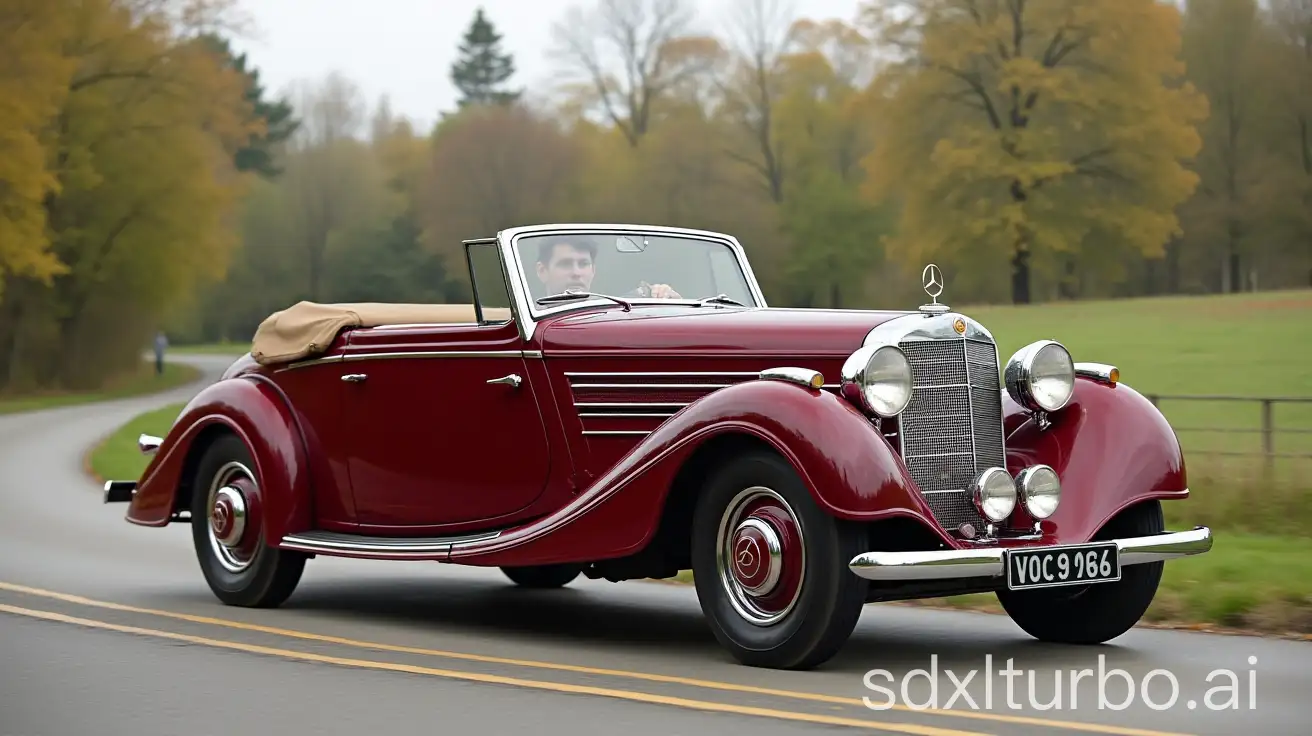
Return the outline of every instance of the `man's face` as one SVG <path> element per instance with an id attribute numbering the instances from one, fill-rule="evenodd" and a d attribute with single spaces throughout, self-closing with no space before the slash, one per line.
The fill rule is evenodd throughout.
<path id="1" fill-rule="evenodd" d="M 557 244 L 552 249 L 550 262 L 545 264 L 541 262 L 537 262 L 537 275 L 546 288 L 548 294 L 559 294 L 571 289 L 585 291 L 589 290 L 594 276 L 594 263 L 588 251 L 568 244 Z"/>

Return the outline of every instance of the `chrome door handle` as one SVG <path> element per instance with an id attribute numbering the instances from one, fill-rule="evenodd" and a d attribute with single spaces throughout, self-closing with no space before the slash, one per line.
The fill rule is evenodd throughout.
<path id="1" fill-rule="evenodd" d="M 355 383 L 362 382 L 367 378 L 366 374 L 346 374 L 341 377 L 342 381 Z"/>
<path id="2" fill-rule="evenodd" d="M 492 384 L 500 384 L 509 385 L 513 387 L 517 387 L 522 383 L 522 378 L 518 375 L 513 373 L 503 377 L 494 379 L 490 379 L 485 383 Z"/>

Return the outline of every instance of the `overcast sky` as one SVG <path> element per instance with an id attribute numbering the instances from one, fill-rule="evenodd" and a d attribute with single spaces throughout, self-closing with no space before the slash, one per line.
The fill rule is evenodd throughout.
<path id="1" fill-rule="evenodd" d="M 551 43 L 551 27 L 574 5 L 592 6 L 596 0 L 238 0 L 253 26 L 252 38 L 234 39 L 234 46 L 246 51 L 269 89 L 276 92 L 294 80 L 316 78 L 336 69 L 360 85 L 373 106 L 386 93 L 395 111 L 425 126 L 437 117 L 438 110 L 452 110 L 457 94 L 447 74 L 462 34 L 480 4 L 503 36 L 503 47 L 514 54 L 518 69 L 514 84 L 531 88 L 553 69 L 545 54 Z M 803 17 L 853 19 L 862 0 L 791 0 L 794 13 Z M 726 14 L 737 0 L 691 0 L 701 23 L 719 33 Z"/>

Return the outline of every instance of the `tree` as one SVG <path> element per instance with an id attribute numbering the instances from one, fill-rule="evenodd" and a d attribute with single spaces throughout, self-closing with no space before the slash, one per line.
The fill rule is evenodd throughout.
<path id="1" fill-rule="evenodd" d="M 1282 63 L 1278 65 L 1278 93 L 1282 102 L 1275 111 L 1285 123 L 1279 139 L 1281 170 L 1279 189 L 1285 196 L 1283 200 L 1288 205 L 1275 214 L 1282 229 L 1288 232 L 1304 254 L 1312 256 L 1312 0 L 1270 0 L 1269 4 L 1283 47 Z"/>
<path id="2" fill-rule="evenodd" d="M 636 147 L 650 129 L 655 107 L 672 89 L 688 86 L 715 66 L 721 59 L 719 40 L 691 34 L 692 12 L 686 5 L 686 0 L 598 0 L 596 15 L 586 15 L 577 7 L 571 9 L 563 22 L 556 25 L 554 31 L 558 46 L 552 53 L 584 79 L 575 89 L 588 95 L 602 111 L 606 120 L 620 130 L 631 147 Z M 610 48 L 598 48 L 598 39 Z"/>
<path id="3" fill-rule="evenodd" d="M 872 84 L 871 95 L 882 116 L 876 146 L 865 162 L 870 175 L 867 193 L 877 201 L 894 200 L 901 206 L 900 234 L 890 242 L 891 251 L 916 264 L 929 257 L 951 259 L 967 248 L 1010 261 L 1012 302 L 1031 302 L 1031 269 L 1038 263 L 1055 272 L 1067 269 L 1067 256 L 1091 239 L 1119 240 L 1147 256 L 1156 256 L 1179 226 L 1173 209 L 1191 195 L 1199 179 L 1185 164 L 1200 150 L 1201 138 L 1194 126 L 1206 116 L 1206 100 L 1180 79 L 1180 12 L 1174 5 L 1148 0 L 1050 0 L 1043 2 L 982 3 L 975 0 L 901 0 L 867 5 L 866 15 L 888 46 L 900 52 Z"/>
<path id="4" fill-rule="evenodd" d="M 444 119 L 434 133 L 427 179 L 421 187 L 423 222 L 427 240 L 442 257 L 447 271 L 458 275 L 465 266 L 461 240 L 487 236 L 514 225 L 555 220 L 559 202 L 567 195 L 571 177 L 579 157 L 555 124 L 523 106 L 470 107 Z"/>
<path id="5" fill-rule="evenodd" d="M 18 51 L 27 62 L 3 71 L 34 74 L 17 100 L 49 116 L 30 115 L 22 122 L 44 151 L 7 151 L 2 160 L 30 166 L 45 189 L 40 199 L 42 232 L 57 272 L 28 269 L 25 278 L 11 278 L 0 320 L 0 384 L 91 387 L 118 370 L 140 366 L 140 341 L 164 314 L 188 303 L 206 280 L 222 277 L 234 241 L 231 223 L 247 180 L 234 168 L 233 157 L 253 132 L 243 79 L 194 34 L 194 24 L 212 24 L 223 3 L 200 0 L 161 0 L 150 3 L 117 0 L 29 3 L 41 13 L 17 24 L 19 42 L 46 32 L 45 40 L 29 48 L 2 43 L 0 48 Z M 46 98 L 52 83 L 62 84 L 63 90 Z M 6 95 L 0 109 L 12 108 L 14 100 Z"/>
<path id="6" fill-rule="evenodd" d="M 304 258 L 306 298 L 315 302 L 323 299 L 329 246 L 333 239 L 376 213 L 382 193 L 376 183 L 380 176 L 373 156 L 359 136 L 366 127 L 367 107 L 358 84 L 333 71 L 320 80 L 300 86 L 297 106 L 303 120 L 292 140 L 288 160 L 286 191 L 291 201 L 287 214 L 293 219 L 294 241 L 300 244 Z"/>
<path id="7" fill-rule="evenodd" d="M 506 90 L 501 86 L 516 72 L 512 54 L 503 54 L 500 49 L 501 36 L 479 7 L 459 46 L 460 58 L 451 65 L 450 79 L 463 94 L 458 103 L 461 108 L 471 105 L 494 104 L 504 105 L 518 101 L 522 92 Z"/>
<path id="8" fill-rule="evenodd" d="M 49 167 L 46 132 L 62 106 L 75 63 L 61 52 L 61 46 L 71 31 L 70 14 L 64 3 L 50 0 L 16 0 L 0 6 L 0 301 L 10 277 L 31 277 L 48 284 L 51 277 L 65 270 L 50 250 L 43 202 L 58 189 L 58 181 Z"/>
<path id="9" fill-rule="evenodd" d="M 1283 200 L 1277 192 L 1263 192 L 1264 184 L 1272 179 L 1273 167 L 1270 155 L 1273 111 L 1281 105 L 1269 81 L 1276 70 L 1277 40 L 1263 21 L 1256 0 L 1189 0 L 1183 33 L 1183 49 L 1190 80 L 1208 98 L 1212 113 L 1202 128 L 1203 147 L 1195 167 L 1200 177 L 1200 188 L 1186 210 L 1193 244 L 1210 263 L 1222 260 L 1220 290 L 1242 291 L 1245 279 L 1241 259 L 1248 254 L 1265 214 L 1261 198 Z"/>
<path id="10" fill-rule="evenodd" d="M 225 59 L 228 67 L 246 79 L 246 101 L 251 107 L 251 118 L 259 122 L 259 131 L 251 134 L 249 142 L 236 153 L 234 158 L 238 171 L 253 171 L 266 178 L 274 178 L 283 171 L 274 163 L 276 147 L 288 140 L 296 131 L 299 123 L 289 102 L 285 99 L 270 101 L 265 98 L 265 90 L 261 83 L 258 69 L 248 67 L 246 54 L 235 55 L 226 39 L 214 33 L 207 33 L 202 37 L 221 58 Z"/>

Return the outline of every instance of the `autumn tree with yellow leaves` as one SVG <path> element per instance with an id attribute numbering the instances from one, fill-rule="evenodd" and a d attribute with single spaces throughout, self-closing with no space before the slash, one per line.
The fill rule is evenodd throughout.
<path id="1" fill-rule="evenodd" d="M 960 268 L 962 282 L 1002 283 L 1009 274 L 1011 301 L 1031 302 L 1031 272 L 1037 268 L 1060 276 L 1081 252 L 1101 248 L 1114 260 L 1129 253 L 1156 255 L 1179 228 L 1175 208 L 1193 194 L 1199 178 L 1189 167 L 1202 145 L 1197 126 L 1207 116 L 1206 100 L 1182 77 L 1180 11 L 1169 3 L 1141 0 L 904 0 L 868 5 L 869 22 L 877 28 L 884 52 L 893 57 L 868 92 L 879 119 L 876 146 L 865 163 L 870 174 L 867 193 L 877 201 L 895 201 L 901 210 L 900 228 L 889 249 L 911 264 L 938 258 Z"/>
<path id="2" fill-rule="evenodd" d="M 198 285 L 223 276 L 230 251 L 236 243 L 235 218 L 248 177 L 238 170 L 236 156 L 260 136 L 262 124 L 247 97 L 249 80 L 202 34 L 227 20 L 227 6 L 204 0 L 20 0 L 0 8 L 0 306 L 0 389 L 30 386 L 90 387 L 117 371 L 137 367 L 145 335 L 172 310 L 187 307 Z"/>

